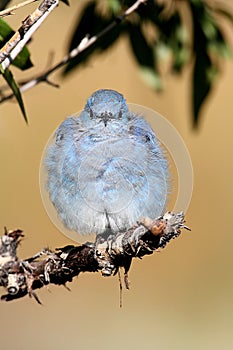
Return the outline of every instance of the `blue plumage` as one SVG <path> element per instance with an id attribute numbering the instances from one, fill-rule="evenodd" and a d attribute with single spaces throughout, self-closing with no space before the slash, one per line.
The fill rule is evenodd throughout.
<path id="1" fill-rule="evenodd" d="M 114 90 L 98 90 L 88 99 L 85 108 L 78 117 L 67 118 L 57 129 L 53 143 L 46 150 L 45 165 L 47 172 L 47 188 L 50 198 L 58 213 L 60 219 L 68 229 L 74 230 L 81 234 L 87 234 L 91 233 L 102 234 L 106 232 L 116 233 L 129 227 L 143 216 L 154 218 L 164 212 L 167 198 L 168 186 L 168 165 L 155 134 L 143 117 L 129 111 L 123 96 Z"/>

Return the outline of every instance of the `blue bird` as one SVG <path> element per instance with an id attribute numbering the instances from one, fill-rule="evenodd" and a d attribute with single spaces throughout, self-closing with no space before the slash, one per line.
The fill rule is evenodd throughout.
<path id="1" fill-rule="evenodd" d="M 53 143 L 49 145 L 46 151 L 45 164 L 47 172 L 47 181 L 46 185 L 50 199 L 57 211 L 59 218 L 68 229 L 73 230 L 83 235 L 94 233 L 98 235 L 112 235 L 129 228 L 144 216 L 152 218 L 158 217 L 164 212 L 167 200 L 169 176 L 168 164 L 160 145 L 152 129 L 143 117 L 130 111 L 122 94 L 112 90 L 103 89 L 95 92 L 89 97 L 83 110 L 78 117 L 68 117 L 56 130 Z"/>

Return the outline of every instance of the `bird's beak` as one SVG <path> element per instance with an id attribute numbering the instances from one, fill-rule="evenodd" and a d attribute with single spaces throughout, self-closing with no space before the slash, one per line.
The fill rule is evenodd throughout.
<path id="1" fill-rule="evenodd" d="M 109 119 L 109 117 L 108 113 L 106 113 L 102 115 L 102 119 L 105 127 L 106 127 Z"/>

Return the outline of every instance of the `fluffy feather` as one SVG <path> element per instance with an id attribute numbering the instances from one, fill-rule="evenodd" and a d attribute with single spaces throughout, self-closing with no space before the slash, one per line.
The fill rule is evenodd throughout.
<path id="1" fill-rule="evenodd" d="M 154 132 L 142 116 L 129 112 L 124 97 L 116 91 L 110 90 L 98 90 L 88 99 L 85 107 L 80 116 L 67 118 L 57 129 L 53 143 L 48 147 L 45 162 L 47 173 L 47 188 L 50 198 L 58 213 L 60 219 L 68 229 L 74 230 L 83 235 L 91 233 L 102 234 L 106 232 L 115 233 L 128 228 L 143 216 L 156 217 L 162 214 L 165 208 L 168 190 L 168 165 Z"/>

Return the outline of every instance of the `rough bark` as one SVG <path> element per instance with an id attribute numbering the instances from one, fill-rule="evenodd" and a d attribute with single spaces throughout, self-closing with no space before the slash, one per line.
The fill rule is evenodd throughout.
<path id="1" fill-rule="evenodd" d="M 40 303 L 39 299 L 35 292 L 35 290 L 49 284 L 64 285 L 82 272 L 101 272 L 103 276 L 110 276 L 116 274 L 121 266 L 124 268 L 124 279 L 126 288 L 129 288 L 128 279 L 128 272 L 133 258 L 141 258 L 152 253 L 157 250 L 165 247 L 170 240 L 179 236 L 182 229 L 189 229 L 184 223 L 184 212 L 176 213 L 169 212 L 154 220 L 145 217 L 139 222 L 125 232 L 120 232 L 115 236 L 111 236 L 106 239 L 98 235 L 94 243 L 88 243 L 78 246 L 70 245 L 52 250 L 46 248 L 37 254 L 24 260 L 20 260 L 17 255 L 17 249 L 20 241 L 23 236 L 22 230 L 18 230 L 8 231 L 6 228 L 4 235 L 0 237 L 0 286 L 4 287 L 7 293 L 0 298 L 3 300 L 8 301 L 22 297 L 26 295 L 33 297 Z"/>

